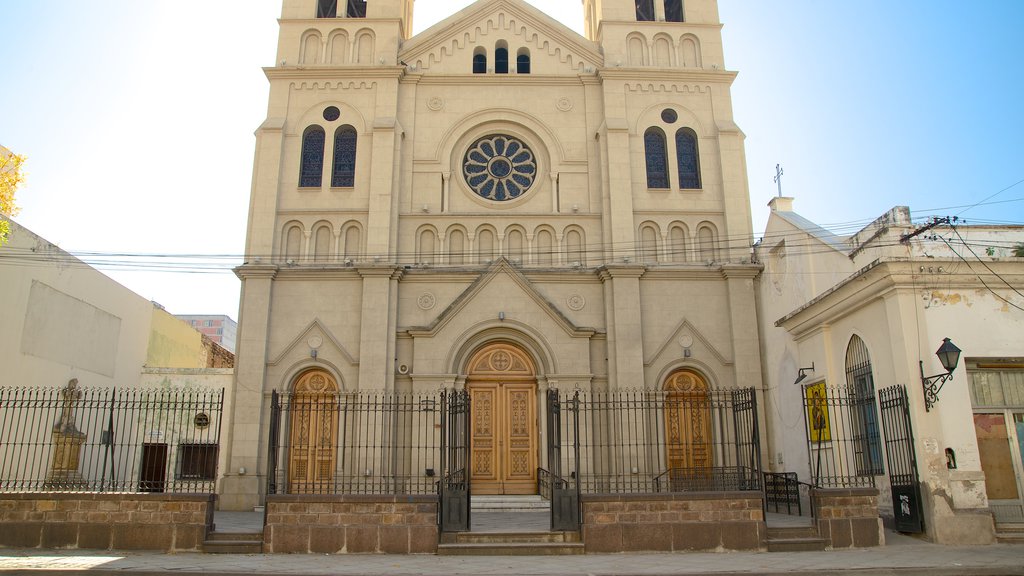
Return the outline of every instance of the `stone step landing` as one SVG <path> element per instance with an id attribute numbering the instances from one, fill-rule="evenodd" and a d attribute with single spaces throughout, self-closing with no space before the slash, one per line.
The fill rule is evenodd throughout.
<path id="1" fill-rule="evenodd" d="M 1024 523 L 1006 523 L 1000 522 L 995 525 L 995 534 L 997 542 L 1001 543 L 1020 544 L 1024 544 Z"/>

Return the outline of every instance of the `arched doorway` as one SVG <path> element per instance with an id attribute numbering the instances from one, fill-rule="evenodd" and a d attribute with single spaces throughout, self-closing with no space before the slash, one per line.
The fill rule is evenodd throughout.
<path id="1" fill-rule="evenodd" d="M 521 349 L 509 343 L 496 343 L 486 346 L 474 354 L 468 365 L 466 387 L 471 397 L 471 486 L 474 494 L 535 494 L 537 490 L 537 462 L 536 373 L 530 357 Z"/>
<path id="2" fill-rule="evenodd" d="M 323 370 L 310 370 L 300 375 L 293 386 L 288 464 L 288 492 L 297 494 L 332 493 L 337 456 L 338 414 L 338 387 L 333 377 Z"/>
<path id="3" fill-rule="evenodd" d="M 701 490 L 710 484 L 713 468 L 711 410 L 707 380 L 696 372 L 687 368 L 673 372 L 667 379 L 664 386 L 665 393 L 666 459 L 673 490 Z"/>

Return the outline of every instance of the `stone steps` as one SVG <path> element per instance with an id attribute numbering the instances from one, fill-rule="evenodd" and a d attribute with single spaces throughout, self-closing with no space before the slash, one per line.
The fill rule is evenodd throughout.
<path id="1" fill-rule="evenodd" d="M 802 527 L 769 527 L 767 531 L 767 547 L 769 552 L 824 551 L 827 544 L 826 540 L 820 536 L 816 527 L 812 526 Z"/>
<path id="2" fill-rule="evenodd" d="M 1024 523 L 997 523 L 995 526 L 995 534 L 997 542 L 1001 543 L 1018 544 L 1024 544 Z"/>
<path id="3" fill-rule="evenodd" d="M 263 552 L 263 532 L 218 532 L 214 531 L 209 533 L 203 543 L 203 552 L 211 554 L 258 554 Z"/>
<path id="4" fill-rule="evenodd" d="M 470 500 L 472 512 L 534 512 L 550 510 L 550 503 L 538 495 L 517 496 L 499 495 L 489 495 L 479 496 L 473 495 Z"/>
<path id="5" fill-rule="evenodd" d="M 483 533 L 466 532 L 443 534 L 437 551 L 438 555 L 455 555 L 472 556 L 493 555 L 497 556 L 542 555 L 575 555 L 584 553 L 584 547 L 579 532 L 521 532 L 499 533 L 493 532 Z"/>

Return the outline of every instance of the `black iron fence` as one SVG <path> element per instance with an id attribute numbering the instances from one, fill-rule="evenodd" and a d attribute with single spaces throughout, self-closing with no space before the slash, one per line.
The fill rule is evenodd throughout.
<path id="1" fill-rule="evenodd" d="M 223 390 L 193 389 L 81 389 L 73 379 L 65 388 L 0 388 L 0 491 L 172 492 L 211 493 L 215 490 L 219 455 L 219 440 L 223 409 Z"/>
<path id="2" fill-rule="evenodd" d="M 818 487 L 832 488 L 875 487 L 875 477 L 884 473 L 881 441 L 879 429 L 879 414 L 873 387 L 861 386 L 826 386 L 824 382 L 803 386 L 805 431 L 809 449 L 812 484 Z"/>
<path id="3" fill-rule="evenodd" d="M 562 470 L 578 471 L 579 491 L 585 493 L 678 492 L 687 491 L 761 490 L 760 444 L 755 391 L 751 388 L 730 390 L 663 391 L 573 392 L 562 397 L 562 419 L 578 416 L 578 428 L 566 423 L 561 426 L 561 446 L 571 447 L 578 442 L 578 450 L 561 450 Z"/>
<path id="4" fill-rule="evenodd" d="M 443 392 L 401 394 L 378 392 L 362 392 L 350 394 L 303 394 L 281 395 L 274 391 L 272 396 L 268 464 L 268 493 L 317 494 L 432 494 L 437 492 L 437 483 L 441 476 L 442 416 L 445 405 Z"/>

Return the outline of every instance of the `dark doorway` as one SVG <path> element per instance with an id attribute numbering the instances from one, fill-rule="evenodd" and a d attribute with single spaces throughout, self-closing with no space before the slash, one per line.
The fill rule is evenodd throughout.
<path id="1" fill-rule="evenodd" d="M 168 458 L 168 445 L 164 443 L 144 443 L 143 448 L 139 484 L 139 492 L 161 493 L 165 491 L 166 477 Z"/>

